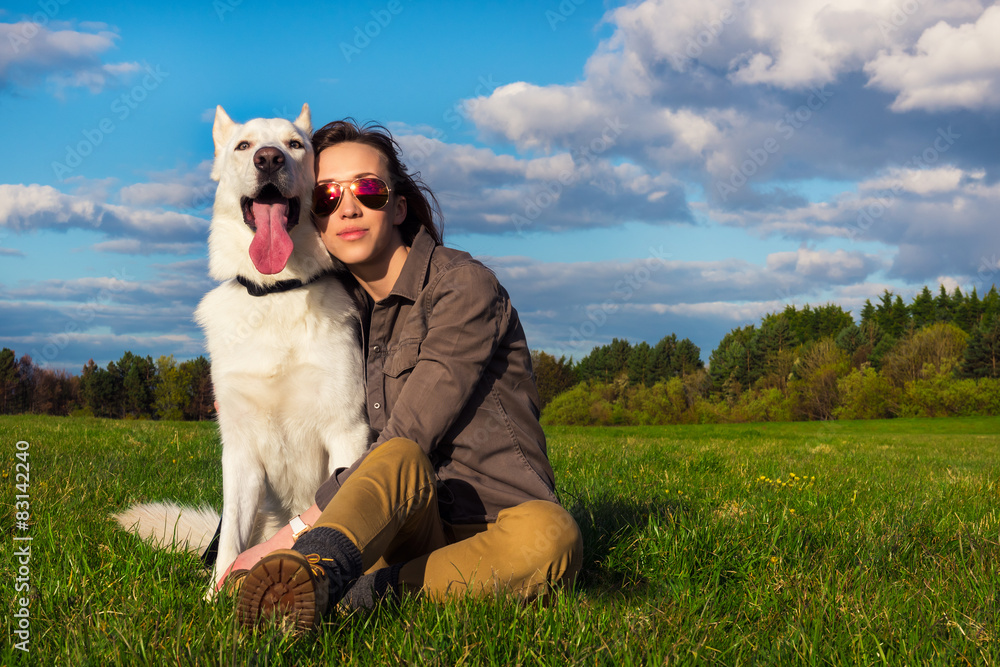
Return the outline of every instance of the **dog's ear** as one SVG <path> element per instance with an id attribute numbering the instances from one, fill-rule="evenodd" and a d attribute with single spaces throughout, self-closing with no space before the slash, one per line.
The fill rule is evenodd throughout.
<path id="1" fill-rule="evenodd" d="M 213 129 L 214 153 L 216 159 L 211 174 L 212 179 L 218 181 L 221 177 L 219 157 L 233 129 L 236 125 L 220 105 L 217 106 Z"/>
<path id="2" fill-rule="evenodd" d="M 228 115 L 220 105 L 217 106 L 213 129 L 213 137 L 215 148 L 215 154 L 217 158 L 227 139 L 232 129 L 236 124 Z"/>
<path id="3" fill-rule="evenodd" d="M 300 114 L 293 124 L 306 134 L 308 136 L 312 134 L 311 113 L 308 104 L 303 104 Z"/>

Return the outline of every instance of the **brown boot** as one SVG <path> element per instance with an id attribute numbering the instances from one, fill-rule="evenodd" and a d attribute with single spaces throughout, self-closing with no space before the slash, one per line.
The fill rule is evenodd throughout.
<path id="1" fill-rule="evenodd" d="M 230 598 L 238 597 L 245 579 L 249 571 L 245 569 L 230 572 L 224 581 L 220 592 Z"/>
<path id="2" fill-rule="evenodd" d="M 300 634 L 318 625 L 328 606 L 329 584 L 326 572 L 320 564 L 322 559 L 316 554 L 304 555 L 296 550 L 284 549 L 270 553 L 253 566 L 242 582 L 237 610 L 238 619 L 243 625 L 251 627 L 272 617 L 277 619 L 285 629 Z"/>

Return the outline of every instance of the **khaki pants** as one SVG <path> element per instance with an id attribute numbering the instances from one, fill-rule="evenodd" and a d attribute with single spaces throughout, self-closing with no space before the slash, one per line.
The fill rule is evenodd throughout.
<path id="1" fill-rule="evenodd" d="M 401 562 L 400 583 L 409 591 L 419 591 L 437 601 L 467 593 L 483 596 L 502 591 L 527 599 L 546 592 L 554 584 L 572 580 L 582 567 L 582 538 L 575 520 L 560 505 L 546 501 L 531 501 L 500 511 L 494 524 L 448 524 L 441 519 L 438 509 L 435 474 L 431 462 L 415 442 L 398 437 L 377 447 L 344 483 L 314 525 L 333 528 L 343 533 L 359 548 L 366 572 Z"/>

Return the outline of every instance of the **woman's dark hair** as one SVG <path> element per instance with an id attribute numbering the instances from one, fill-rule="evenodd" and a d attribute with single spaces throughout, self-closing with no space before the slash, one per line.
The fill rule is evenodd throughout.
<path id="1" fill-rule="evenodd" d="M 318 173 L 320 153 L 327 148 L 345 142 L 354 142 L 370 146 L 378 151 L 386 160 L 391 181 L 390 186 L 396 195 L 405 197 L 407 205 L 407 215 L 399 227 L 405 245 L 410 246 L 421 227 L 425 227 L 437 244 L 442 244 L 442 235 L 434 221 L 435 217 L 440 218 L 440 207 L 434 194 L 420 178 L 419 173 L 409 174 L 399 156 L 401 149 L 387 128 L 377 123 L 358 125 L 354 119 L 349 118 L 328 123 L 313 134 L 312 141 L 315 154 L 315 168 Z"/>

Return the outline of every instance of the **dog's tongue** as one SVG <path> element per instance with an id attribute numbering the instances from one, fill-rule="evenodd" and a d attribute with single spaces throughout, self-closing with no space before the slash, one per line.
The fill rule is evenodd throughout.
<path id="1" fill-rule="evenodd" d="M 283 270 L 293 250 L 293 243 L 287 231 L 288 217 L 288 203 L 287 199 L 256 201 L 252 201 L 252 210 L 256 231 L 249 249 L 250 258 L 259 272 L 268 275 L 276 274 Z"/>

